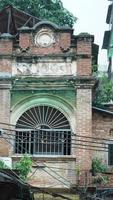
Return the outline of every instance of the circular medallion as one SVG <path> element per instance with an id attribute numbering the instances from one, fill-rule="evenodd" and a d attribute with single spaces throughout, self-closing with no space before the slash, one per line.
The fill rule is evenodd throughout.
<path id="1" fill-rule="evenodd" d="M 35 43 L 37 46 L 46 47 L 47 47 L 53 44 L 55 40 L 53 34 L 50 32 L 48 32 L 44 30 L 39 32 L 38 32 L 35 37 Z"/>

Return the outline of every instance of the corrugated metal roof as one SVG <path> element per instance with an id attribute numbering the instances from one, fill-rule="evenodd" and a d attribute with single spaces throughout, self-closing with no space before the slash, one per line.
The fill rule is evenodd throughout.
<path id="1" fill-rule="evenodd" d="M 33 27 L 34 25 L 40 21 L 42 21 L 36 17 L 35 17 L 16 8 L 11 5 L 8 5 L 8 6 L 1 10 L 0 13 L 0 31 L 1 35 L 3 33 L 10 33 L 12 35 L 16 35 L 18 31 L 17 32 L 18 28 L 19 28 L 23 26 Z"/>
<path id="2" fill-rule="evenodd" d="M 93 106 L 92 109 L 98 111 L 98 112 L 102 112 L 108 114 L 113 115 L 113 112 L 111 111 L 100 108 L 96 107 Z"/>

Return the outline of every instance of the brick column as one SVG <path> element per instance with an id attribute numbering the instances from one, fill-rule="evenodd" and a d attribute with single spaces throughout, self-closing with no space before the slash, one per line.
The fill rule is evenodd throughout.
<path id="1" fill-rule="evenodd" d="M 8 131 L 4 129 L 8 129 L 12 126 L 8 125 L 10 124 L 10 89 L 11 85 L 10 82 L 5 82 L 5 83 L 2 81 L 0 81 L 0 128 L 3 129 L 3 132 L 8 132 Z M 10 146 L 10 144 L 3 139 L 0 139 L 0 156 L 8 156 L 9 154 L 9 150 L 8 150 Z M 4 134 L 5 138 L 6 137 L 8 136 Z M 2 123 L 7 123 L 5 124 Z M 9 133 L 11 133 L 10 131 Z"/>
<path id="2" fill-rule="evenodd" d="M 91 35 L 84 33 L 82 33 L 78 35 L 77 38 L 77 76 L 91 76 L 92 74 L 92 65 L 91 67 L 92 63 L 92 43 L 94 39 L 95 38 Z"/>
<path id="3" fill-rule="evenodd" d="M 9 33 L 5 33 L 1 35 L 0 38 L 0 77 L 4 78 L 7 77 L 11 77 L 12 69 L 12 57 L 11 59 L 13 48 L 13 42 L 12 38 L 13 39 L 12 35 L 8 34 Z"/>
<path id="4" fill-rule="evenodd" d="M 92 145 L 91 144 L 91 143 L 82 142 L 83 139 L 84 140 L 88 140 L 88 139 L 81 136 L 85 136 L 92 136 L 92 89 L 88 88 L 78 87 L 77 89 L 76 106 L 76 113 L 77 111 L 76 120 L 76 134 L 79 135 L 80 135 L 80 137 L 77 136 L 75 140 L 75 142 L 81 144 L 77 147 L 79 147 L 76 151 L 76 159 L 77 163 L 80 167 L 82 169 L 90 169 L 91 165 L 91 151 L 86 149 L 90 149 L 92 147 L 83 146 L 86 144 Z M 81 141 L 76 141 L 76 139 L 81 140 Z"/>
<path id="5" fill-rule="evenodd" d="M 3 129 L 3 132 L 7 132 L 9 131 L 5 129 L 10 129 L 10 94 L 11 82 L 10 82 L 12 71 L 12 60 L 13 42 L 13 37 L 9 33 L 5 33 L 0 36 L 0 128 Z M 0 156 L 8 156 L 9 154 L 10 144 L 3 139 L 0 138 Z M 3 136 L 6 137 L 5 133 Z M 11 133 L 10 131 L 9 133 Z"/>
<path id="6" fill-rule="evenodd" d="M 76 151 L 77 164 L 79 165 L 81 169 L 86 169 L 86 170 L 90 169 L 91 165 L 91 154 L 92 152 L 87 149 L 91 149 L 90 145 L 92 145 L 92 143 L 83 142 L 82 140 L 86 141 L 89 138 L 84 138 L 88 136 L 92 137 L 92 87 L 94 83 L 92 76 L 92 48 L 93 36 L 86 33 L 82 33 L 77 36 L 77 76 L 78 82 L 76 85 L 77 94 L 76 99 L 76 113 L 77 111 L 76 118 L 76 132 L 77 136 L 75 140 L 77 139 L 81 141 L 76 141 L 77 144 L 79 144 L 78 148 Z M 85 146 L 85 145 L 89 145 L 90 146 Z M 84 136 L 86 136 L 85 137 L 81 137 Z"/>

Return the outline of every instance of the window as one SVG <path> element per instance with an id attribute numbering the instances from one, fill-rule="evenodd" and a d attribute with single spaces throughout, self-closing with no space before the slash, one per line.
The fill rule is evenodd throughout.
<path id="1" fill-rule="evenodd" d="M 108 144 L 108 165 L 113 165 L 113 144 Z"/>
<path id="2" fill-rule="evenodd" d="M 70 155 L 71 147 L 71 132 L 69 123 L 67 119 L 64 115 L 64 114 L 55 108 L 46 106 L 37 106 L 26 111 L 19 119 L 16 126 L 17 132 L 16 130 L 15 141 L 15 153 L 21 154 L 26 153 L 30 154 L 43 155 Z"/>

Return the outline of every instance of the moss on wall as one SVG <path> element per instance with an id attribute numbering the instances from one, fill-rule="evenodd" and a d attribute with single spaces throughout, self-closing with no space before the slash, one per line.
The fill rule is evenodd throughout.
<path id="1" fill-rule="evenodd" d="M 27 97 L 32 97 L 36 96 L 37 99 L 39 94 L 40 96 L 42 93 L 42 97 L 44 94 L 45 96 L 49 94 L 49 95 L 53 95 L 57 97 L 61 98 L 65 100 L 74 106 L 75 104 L 75 91 L 71 90 L 70 91 L 68 90 L 48 90 L 50 91 L 44 90 L 37 91 L 35 90 L 28 90 L 30 91 L 26 90 L 27 91 L 23 90 L 13 90 L 15 91 L 11 91 L 11 107 L 15 106 L 18 103 L 24 99 L 29 98 Z"/>

